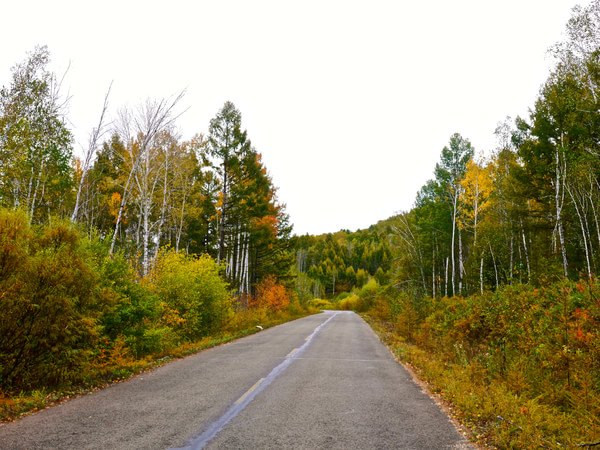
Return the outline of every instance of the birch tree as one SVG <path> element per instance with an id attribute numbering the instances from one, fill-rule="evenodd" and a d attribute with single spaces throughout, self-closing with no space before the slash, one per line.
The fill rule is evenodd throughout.
<path id="1" fill-rule="evenodd" d="M 460 294 L 460 289 L 456 291 L 456 247 L 455 243 L 456 235 L 457 220 L 459 209 L 459 204 L 463 189 L 461 183 L 465 173 L 468 161 L 473 157 L 474 150 L 470 142 L 462 137 L 460 134 L 456 133 L 450 137 L 449 145 L 443 148 L 440 160 L 435 169 L 436 180 L 451 206 L 452 225 L 450 248 L 451 278 L 452 295 Z M 462 283 L 463 273 L 460 269 L 463 265 L 462 254 L 462 249 L 459 250 L 459 282 L 462 288 Z"/>
<path id="2" fill-rule="evenodd" d="M 108 106 L 108 101 L 112 85 L 111 83 L 105 95 L 103 105 L 97 126 L 93 128 L 90 134 L 87 149 L 86 149 L 81 169 L 75 203 L 71 217 L 71 221 L 75 222 L 78 218 L 82 192 L 86 182 L 86 177 L 100 141 L 103 137 L 107 130 L 106 117 Z"/>
<path id="3" fill-rule="evenodd" d="M 171 99 L 147 100 L 145 104 L 139 107 L 134 115 L 126 110 L 121 111 L 118 132 L 129 149 L 130 169 L 123 187 L 123 191 L 118 210 L 111 242 L 110 253 L 113 254 L 124 210 L 127 204 L 131 185 L 141 165 L 143 164 L 145 173 L 148 174 L 150 169 L 150 157 L 149 152 L 157 135 L 171 126 L 179 115 L 174 112 L 183 97 L 184 91 Z M 143 262 L 144 272 L 148 270 L 149 258 L 148 247 L 147 243 L 149 239 L 149 224 L 144 221 L 144 251 Z M 148 214 L 150 208 L 148 196 L 143 199 L 143 208 L 144 214 Z M 151 190 L 148 184 L 144 189 L 144 195 L 148 195 Z"/>
<path id="4" fill-rule="evenodd" d="M 36 47 L 25 61 L 13 67 L 11 85 L 0 89 L 0 205 L 22 208 L 27 211 L 31 219 L 41 220 L 51 213 L 64 213 L 68 203 L 70 189 L 73 183 L 71 166 L 72 150 L 72 136 L 65 122 L 65 102 L 60 93 L 61 82 L 55 75 L 47 70 L 50 57 L 47 47 Z"/>

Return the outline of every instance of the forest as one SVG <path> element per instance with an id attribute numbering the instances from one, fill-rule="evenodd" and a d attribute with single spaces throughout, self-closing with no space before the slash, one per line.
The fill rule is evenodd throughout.
<path id="1" fill-rule="evenodd" d="M 0 91 L 0 407 L 4 420 L 77 391 L 125 377 L 170 359 L 255 331 L 256 325 L 267 326 L 326 309 L 350 309 L 361 313 L 393 351 L 454 408 L 457 418 L 471 430 L 474 441 L 501 448 L 596 446 L 600 433 L 600 286 L 595 275 L 600 267 L 600 0 L 585 7 L 575 7 L 563 40 L 550 49 L 555 63 L 527 117 L 507 118 L 496 127 L 497 148 L 476 150 L 467 137 L 454 133 L 442 150 L 431 179 L 417 191 L 414 207 L 362 230 L 300 236 L 292 234 L 292 225 L 268 171 L 243 126 L 241 111 L 227 101 L 208 124 L 208 132 L 183 141 L 176 128 L 184 93 L 163 99 L 150 99 L 133 109 L 121 108 L 115 118 L 109 118 L 110 86 L 83 155 L 76 156 L 60 79 L 48 70 L 50 51 L 39 46 L 12 68 L 12 77 Z"/>

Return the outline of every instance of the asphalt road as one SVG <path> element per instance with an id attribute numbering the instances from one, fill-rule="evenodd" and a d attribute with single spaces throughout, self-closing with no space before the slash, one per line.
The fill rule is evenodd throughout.
<path id="1" fill-rule="evenodd" d="M 446 416 L 401 367 L 360 317 L 350 312 L 327 312 L 288 323 L 169 364 L 128 381 L 40 412 L 13 423 L 0 425 L 0 449 L 67 448 L 139 449 L 191 448 L 262 448 L 414 449 L 467 448 L 467 444 Z"/>

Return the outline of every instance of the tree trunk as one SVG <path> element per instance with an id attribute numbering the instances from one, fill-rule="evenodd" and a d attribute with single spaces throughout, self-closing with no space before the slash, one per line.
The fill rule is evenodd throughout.
<path id="1" fill-rule="evenodd" d="M 447 297 L 448 295 L 448 265 L 449 259 L 447 256 L 445 264 L 445 289 L 444 296 Z"/>
<path id="2" fill-rule="evenodd" d="M 462 239 L 462 235 L 460 227 L 458 229 L 459 261 L 459 295 L 462 295 L 463 291 L 463 281 L 464 269 L 463 258 Z"/>
<path id="3" fill-rule="evenodd" d="M 432 298 L 436 298 L 436 289 L 435 270 L 435 247 L 433 247 L 432 256 Z"/>
<path id="4" fill-rule="evenodd" d="M 566 167 L 566 163 L 560 161 L 560 150 L 557 145 L 555 153 L 555 169 L 556 173 L 555 186 L 555 197 L 556 219 L 556 226 L 558 233 L 561 250 L 562 259 L 564 276 L 568 277 L 568 265 L 565 245 L 564 234 L 562 219 L 562 208 L 564 200 L 564 192 L 561 194 L 561 173 L 562 171 L 562 182 L 565 183 Z M 561 147 L 562 145 L 563 138 L 561 135 Z M 564 186 L 562 189 L 564 191 Z"/>
<path id="5" fill-rule="evenodd" d="M 480 278 L 480 291 L 482 295 L 484 290 L 483 275 L 483 269 L 484 259 L 484 255 L 483 251 L 481 256 L 480 263 L 480 274 L 479 272 Z"/>
<path id="6" fill-rule="evenodd" d="M 512 230 L 511 228 L 510 245 L 510 252 L 509 273 L 509 284 L 512 285 L 513 283 L 513 276 L 514 256 L 514 239 Z"/>
<path id="7" fill-rule="evenodd" d="M 180 251 L 179 250 L 180 242 L 182 234 L 185 214 L 185 206 L 186 200 L 187 190 L 185 190 L 183 196 L 181 210 L 180 218 L 175 240 L 176 244 L 176 252 Z"/>
<path id="8" fill-rule="evenodd" d="M 522 221 L 520 221 L 521 226 L 521 230 L 523 245 L 525 256 L 526 261 L 528 278 L 527 277 L 528 283 L 531 281 L 531 272 L 529 256 L 526 238 L 523 226 Z"/>
<path id="9" fill-rule="evenodd" d="M 165 163 L 164 167 L 163 188 L 163 199 L 161 207 L 159 223 L 158 222 L 156 244 L 154 255 L 154 260 L 156 260 L 160 249 L 160 245 L 162 236 L 162 229 L 165 221 L 166 211 L 168 203 L 167 199 L 168 197 L 168 183 L 169 161 L 169 149 L 167 146 L 165 149 Z"/>
<path id="10" fill-rule="evenodd" d="M 219 245 L 217 261 L 219 263 L 224 256 L 225 248 L 225 234 L 226 212 L 228 189 L 228 176 L 227 172 L 228 168 L 227 165 L 228 162 L 226 158 L 223 162 L 223 193 L 220 223 L 219 230 Z"/>
<path id="11" fill-rule="evenodd" d="M 489 246 L 492 258 L 495 274 L 495 281 L 496 289 L 498 289 L 499 285 L 498 272 L 495 258 L 493 250 L 490 243 L 490 245 Z"/>
<path id="12" fill-rule="evenodd" d="M 586 230 L 584 226 L 583 218 L 576 199 L 572 192 L 571 188 L 569 186 L 565 186 L 572 200 L 579 220 L 582 236 L 586 259 L 588 280 L 592 278 L 592 274 L 590 261 L 590 257 L 588 247 L 588 240 L 586 234 Z"/>
<path id="13" fill-rule="evenodd" d="M 143 250 L 142 269 L 144 277 L 148 274 L 149 266 L 149 250 L 150 228 L 150 222 L 149 224 L 151 205 L 151 197 L 149 191 L 148 181 L 148 176 L 150 168 L 150 162 L 149 153 L 147 150 L 144 155 L 144 169 L 142 198 L 143 212 L 143 233 L 142 237 L 143 241 Z"/>
<path id="14" fill-rule="evenodd" d="M 457 201 L 458 195 L 456 191 L 454 194 L 453 204 L 452 223 L 451 253 L 451 266 L 452 272 L 451 277 L 452 295 L 455 295 L 456 291 L 455 290 L 455 249 L 454 251 L 455 243 L 456 217 Z"/>

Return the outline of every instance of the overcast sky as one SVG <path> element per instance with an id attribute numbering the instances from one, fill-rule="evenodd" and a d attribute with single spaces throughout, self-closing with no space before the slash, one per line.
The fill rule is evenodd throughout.
<path id="1" fill-rule="evenodd" d="M 363 228 L 412 206 L 417 190 L 430 178 L 441 150 L 454 131 L 470 139 L 476 149 L 487 153 L 496 146 L 493 130 L 507 116 L 526 115 L 552 65 L 547 49 L 561 37 L 575 0 L 304 1 L 106 1 L 18 1 L 5 3 L 0 31 L 0 85 L 9 84 L 10 68 L 37 44 L 47 44 L 52 54 L 52 70 L 61 73 L 71 64 L 64 86 L 71 96 L 69 116 L 77 141 L 83 142 L 97 118 L 106 89 L 113 79 L 112 111 L 125 104 L 135 105 L 148 97 L 165 97 L 187 88 L 183 106 L 190 108 L 177 123 L 184 138 L 206 131 L 210 120 L 226 100 L 232 100 L 242 113 L 243 123 L 279 189 L 279 199 L 286 204 L 297 234 Z"/>

